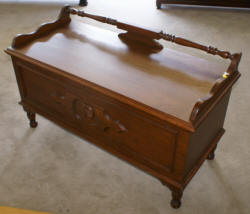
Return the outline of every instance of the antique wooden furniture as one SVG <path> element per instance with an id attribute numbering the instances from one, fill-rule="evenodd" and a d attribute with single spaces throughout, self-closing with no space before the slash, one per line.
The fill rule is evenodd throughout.
<path id="1" fill-rule="evenodd" d="M 156 0 L 156 5 L 158 9 L 160 9 L 162 4 L 175 4 L 192 5 L 211 6 L 217 6 L 230 7 L 249 8 L 250 8 L 250 1 L 248 0 L 210 0 Z"/>
<path id="2" fill-rule="evenodd" d="M 158 33 L 153 31 L 123 23 L 116 20 L 90 14 L 65 6 L 56 21 L 42 25 L 34 32 L 29 34 L 17 35 L 6 52 L 11 55 L 21 97 L 21 104 L 27 113 L 31 127 L 36 127 L 35 113 L 38 113 L 73 133 L 78 135 L 150 174 L 157 178 L 172 191 L 172 207 L 176 208 L 180 207 L 183 190 L 197 171 L 206 158 L 213 159 L 216 146 L 219 140 L 224 133 L 223 125 L 232 86 L 239 77 L 238 66 L 242 54 L 232 54 L 212 47 L 208 47 L 171 35 L 162 32 Z M 220 61 L 212 62 L 165 48 L 157 41 L 161 39 L 186 46 L 199 49 L 211 54 L 225 58 Z M 70 14 L 91 18 L 101 22 L 111 24 L 122 30 L 120 34 L 85 24 L 74 18 Z M 226 63 L 224 59 L 228 59 L 231 63 Z"/>

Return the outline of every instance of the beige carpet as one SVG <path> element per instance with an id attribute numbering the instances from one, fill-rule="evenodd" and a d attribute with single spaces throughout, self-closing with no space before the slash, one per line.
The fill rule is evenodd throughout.
<path id="1" fill-rule="evenodd" d="M 225 124 L 226 132 L 218 147 L 215 160 L 205 163 L 186 189 L 184 193 L 182 207 L 178 210 L 173 210 L 169 205 L 171 197 L 170 191 L 166 188 L 156 179 L 114 157 L 56 126 L 44 118 L 38 117 L 39 127 L 34 130 L 29 128 L 25 113 L 17 103 L 20 99 L 10 58 L 1 51 L 0 56 L 0 161 L 0 205 L 17 207 L 27 209 L 44 211 L 60 214 L 70 213 L 75 214 L 165 214 L 169 213 L 202 214 L 246 214 L 250 212 L 250 131 L 249 127 L 250 119 L 250 95 L 249 90 L 250 70 L 250 11 L 244 10 L 215 9 L 207 8 L 188 8 L 174 7 L 166 8 L 160 11 L 155 10 L 155 0 L 89 0 L 87 11 L 138 24 L 175 34 L 186 38 L 233 52 L 243 52 L 243 56 L 240 66 L 241 78 L 234 88 L 232 94 Z M 55 18 L 62 4 L 47 5 L 43 4 L 14 4 L 0 3 L 0 50 L 8 47 L 15 34 L 31 32 L 41 23 Z M 166 46 L 201 56 L 209 57 L 205 54 L 165 42 Z M 104 27 L 115 30 L 112 26 L 97 24 Z"/>

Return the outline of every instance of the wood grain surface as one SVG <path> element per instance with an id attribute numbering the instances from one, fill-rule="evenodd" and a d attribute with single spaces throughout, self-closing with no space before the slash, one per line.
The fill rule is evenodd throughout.
<path id="1" fill-rule="evenodd" d="M 18 51 L 37 60 L 54 66 L 74 75 L 111 90 L 163 112 L 170 114 L 183 120 L 188 121 L 193 107 L 197 100 L 208 93 L 216 80 L 220 77 L 227 68 L 225 63 L 214 63 L 168 49 L 164 49 L 159 53 L 153 54 L 148 56 L 138 52 L 131 51 L 125 44 L 121 42 L 116 33 L 98 28 L 73 20 L 67 28 L 61 28 L 49 35 L 38 39 Z"/>

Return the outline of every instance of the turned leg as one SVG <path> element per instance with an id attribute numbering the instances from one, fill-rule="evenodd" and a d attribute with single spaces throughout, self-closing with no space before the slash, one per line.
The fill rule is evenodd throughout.
<path id="1" fill-rule="evenodd" d="M 217 147 L 217 143 L 216 146 L 214 148 L 209 154 L 207 158 L 209 160 L 213 160 L 215 157 L 215 151 Z"/>
<path id="2" fill-rule="evenodd" d="M 36 128 L 38 124 L 35 119 L 35 115 L 36 117 L 35 113 L 28 111 L 27 114 L 27 116 L 30 121 L 30 127 L 32 128 Z"/>
<path id="3" fill-rule="evenodd" d="M 82 6 L 87 6 L 88 3 L 87 0 L 80 0 L 79 5 Z"/>
<path id="4" fill-rule="evenodd" d="M 179 207 L 180 209 L 181 204 L 181 200 L 183 193 L 183 191 L 181 190 L 172 190 L 172 199 L 170 205 L 171 203 L 172 208 L 178 209 Z"/>
<path id="5" fill-rule="evenodd" d="M 161 0 L 156 0 L 156 3 L 157 9 L 161 9 Z"/>
<path id="6" fill-rule="evenodd" d="M 183 193 L 183 189 L 180 189 L 167 183 L 164 181 L 160 180 L 163 185 L 168 187 L 171 190 L 172 194 L 172 199 L 170 203 L 172 208 L 178 209 L 179 207 L 180 209 L 181 204 L 181 200 Z"/>

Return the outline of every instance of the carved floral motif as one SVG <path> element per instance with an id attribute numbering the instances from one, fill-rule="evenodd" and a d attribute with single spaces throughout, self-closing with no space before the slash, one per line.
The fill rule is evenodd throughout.
<path id="1" fill-rule="evenodd" d="M 117 132 L 120 133 L 127 131 L 126 127 L 118 120 L 116 120 L 112 119 L 110 115 L 106 112 L 104 110 L 103 115 L 104 113 L 104 118 L 105 118 L 108 124 L 109 125 L 105 127 L 104 130 L 104 131 L 108 131 L 111 127 L 112 128 Z"/>
<path id="2" fill-rule="evenodd" d="M 127 131 L 127 128 L 117 119 L 112 118 L 105 110 L 101 108 L 96 106 L 94 107 L 87 103 L 81 99 L 69 93 L 65 93 L 53 92 L 49 95 L 53 98 L 54 102 L 58 104 L 63 106 L 63 108 L 67 108 L 73 115 L 74 118 L 82 125 L 86 124 L 97 127 L 105 132 L 107 132 L 110 130 L 114 131 L 117 133 L 122 133 Z"/>
<path id="3" fill-rule="evenodd" d="M 89 119 L 89 120 L 94 118 L 95 114 L 94 108 L 91 106 L 85 103 L 84 103 L 78 99 L 74 99 L 72 103 L 72 107 L 73 113 L 76 119 L 79 120 Z"/>

